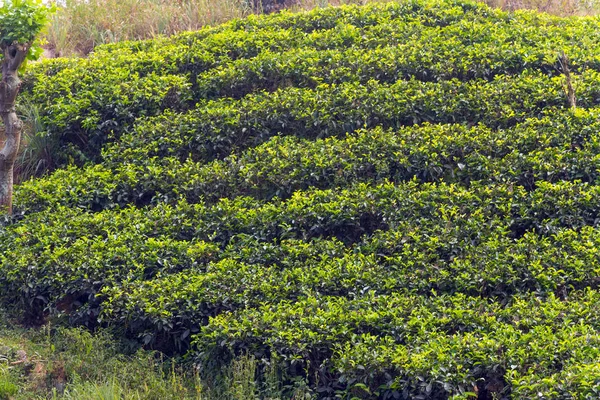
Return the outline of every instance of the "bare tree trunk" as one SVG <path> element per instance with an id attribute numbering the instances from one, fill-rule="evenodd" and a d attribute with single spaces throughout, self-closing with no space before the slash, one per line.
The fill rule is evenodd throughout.
<path id="1" fill-rule="evenodd" d="M 1 48 L 3 56 L 2 63 L 2 78 L 0 82 L 0 113 L 5 130 L 4 144 L 0 152 L 0 211 L 4 211 L 11 215 L 12 212 L 13 176 L 14 166 L 18 153 L 21 138 L 22 122 L 17 116 L 15 108 L 15 101 L 21 85 L 18 75 L 18 70 L 27 55 L 28 45 L 16 45 L 4 46 Z"/>

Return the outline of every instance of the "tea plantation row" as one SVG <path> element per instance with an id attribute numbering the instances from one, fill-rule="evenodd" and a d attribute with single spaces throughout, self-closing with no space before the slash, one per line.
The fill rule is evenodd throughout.
<path id="1" fill-rule="evenodd" d="M 426 299 L 441 293 L 485 297 L 502 304 L 523 294 L 534 293 L 542 302 L 548 295 L 567 299 L 598 283 L 598 187 L 574 183 L 538 184 L 539 188 L 530 192 L 513 185 L 421 185 L 411 182 L 403 184 L 360 185 L 341 191 L 296 192 L 289 200 L 261 203 L 247 197 L 221 201 L 210 207 L 179 202 L 175 207 L 165 206 L 88 214 L 64 208 L 53 214 L 34 214 L 13 228 L 2 249 L 3 276 L 1 283 L 12 302 L 31 300 L 21 306 L 31 314 L 40 313 L 45 303 L 70 314 L 72 321 L 94 325 L 99 314 L 102 321 L 120 321 L 134 334 L 163 347 L 185 344 L 191 333 L 199 340 L 205 340 L 204 332 L 197 329 L 211 318 L 226 311 L 253 312 L 254 308 L 310 297 L 332 296 L 350 300 L 379 295 L 391 295 L 405 291 Z M 316 343 L 317 348 L 306 349 L 320 361 L 310 364 L 317 369 L 330 353 L 317 350 L 325 343 Z M 217 349 L 229 342 L 221 340 L 212 343 Z M 344 374 L 359 373 L 352 368 Z M 241 341 L 253 350 L 251 342 Z"/>
<path id="2" fill-rule="evenodd" d="M 57 159 L 59 163 L 98 161 L 103 145 L 111 135 L 118 137 L 139 117 L 159 114 L 166 109 L 180 111 L 202 105 L 206 100 L 230 96 L 239 98 L 251 92 L 282 89 L 282 102 L 302 101 L 302 93 L 284 91 L 288 87 L 314 89 L 322 85 L 363 84 L 373 79 L 382 84 L 390 84 L 400 80 L 408 80 L 389 89 L 409 92 L 403 100 L 416 103 L 413 108 L 391 103 L 386 109 L 396 114 L 417 111 L 413 119 L 401 120 L 396 123 L 483 118 L 473 112 L 451 116 L 452 110 L 435 103 L 426 104 L 416 81 L 437 82 L 452 79 L 485 81 L 465 85 L 455 82 L 445 85 L 426 85 L 423 90 L 443 101 L 456 90 L 474 91 L 494 98 L 494 90 L 524 90 L 505 82 L 491 88 L 479 87 L 496 76 L 508 75 L 501 82 L 525 72 L 534 79 L 527 97 L 549 90 L 548 96 L 538 100 L 553 102 L 552 95 L 561 86 L 548 78 L 561 74 L 557 57 L 560 51 L 568 49 L 573 71 L 600 70 L 597 52 L 600 40 L 592 34 L 600 24 L 595 19 L 561 19 L 532 13 L 506 14 L 480 5 L 452 1 L 424 2 L 413 1 L 400 4 L 376 5 L 365 8 L 333 8 L 305 14 L 284 14 L 268 18 L 256 17 L 166 39 L 101 46 L 88 60 L 53 60 L 31 70 L 25 84 L 27 97 L 40 108 L 42 122 L 49 134 L 61 143 L 62 150 Z M 322 87 L 322 93 L 304 92 L 307 97 L 337 95 Z M 351 120 L 341 124 L 344 131 L 354 131 L 357 121 Z M 477 101 L 492 108 L 502 107 L 485 97 Z M 594 101 L 599 97 L 594 93 L 581 94 L 587 101 Z M 522 116 L 518 112 L 515 117 L 497 123 L 510 123 Z M 329 104 L 322 104 L 317 113 L 327 112 Z M 594 87 L 581 84 L 579 88 L 592 91 Z M 503 101 L 515 101 L 508 93 Z M 339 90 L 357 90 L 351 85 Z M 253 111 L 242 108 L 241 113 Z"/>
<path id="3" fill-rule="evenodd" d="M 584 111 L 562 111 L 540 118 L 531 118 L 511 128 L 495 130 L 479 125 L 471 127 L 461 124 L 426 124 L 394 130 L 380 128 L 361 129 L 345 136 L 311 140 L 290 136 L 276 136 L 262 144 L 221 160 L 205 162 L 188 159 L 182 162 L 174 157 L 148 157 L 129 162 L 107 162 L 81 169 L 71 168 L 58 171 L 48 178 L 24 183 L 17 194 L 17 208 L 24 212 L 50 210 L 60 206 L 72 206 L 96 211 L 134 204 L 141 205 L 163 201 L 171 203 L 182 197 L 193 202 L 203 201 L 213 203 L 221 198 L 248 195 L 258 199 L 287 198 L 297 190 L 313 187 L 323 188 L 344 187 L 354 182 L 379 182 L 383 180 L 399 182 L 415 179 L 421 182 L 439 181 L 468 183 L 472 181 L 511 182 L 532 190 L 539 180 L 554 182 L 565 180 L 595 181 L 598 177 L 597 165 L 600 127 L 597 108 Z"/>
<path id="4" fill-rule="evenodd" d="M 259 363 L 255 379 L 261 382 L 266 364 L 276 364 L 282 382 L 305 381 L 317 399 L 597 398 L 600 394 L 598 294 L 600 279 L 600 129 L 599 20 L 592 18 L 562 19 L 534 13 L 506 13 L 470 2 L 417 0 L 357 7 L 328 8 L 307 13 L 254 17 L 168 38 L 103 46 L 87 60 L 50 60 L 35 66 L 25 79 L 23 98 L 40 112 L 41 133 L 59 146 L 57 170 L 17 186 L 14 215 L 0 224 L 0 298 L 34 323 L 53 318 L 76 325 L 118 327 L 126 337 L 171 354 L 182 354 L 205 374 L 214 373 L 240 354 L 251 354 Z M 579 107 L 571 110 L 566 98 L 564 70 L 557 60 L 562 50 L 568 54 Z"/>

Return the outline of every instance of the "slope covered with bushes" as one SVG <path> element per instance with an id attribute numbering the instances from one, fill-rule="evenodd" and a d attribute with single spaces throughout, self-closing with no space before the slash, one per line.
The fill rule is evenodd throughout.
<path id="1" fill-rule="evenodd" d="M 55 171 L 17 187 L 14 217 L 4 221 L 0 233 L 0 290 L 2 301 L 18 308 L 32 322 L 59 315 L 72 324 L 117 326 L 149 347 L 185 355 L 205 372 L 216 371 L 244 353 L 260 361 L 255 375 L 259 383 L 274 364 L 283 382 L 305 381 L 316 398 L 595 398 L 600 390 L 599 348 L 600 210 L 599 162 L 600 158 L 600 19 L 561 19 L 538 13 L 505 13 L 471 2 L 414 0 L 391 4 L 321 9 L 308 13 L 253 17 L 167 39 L 100 46 L 89 59 L 50 60 L 35 67 L 26 78 L 24 99 L 39 111 L 38 132 L 60 151 L 53 156 Z M 565 77 L 557 56 L 564 50 L 569 57 L 579 108 L 570 109 L 565 92 Z"/>

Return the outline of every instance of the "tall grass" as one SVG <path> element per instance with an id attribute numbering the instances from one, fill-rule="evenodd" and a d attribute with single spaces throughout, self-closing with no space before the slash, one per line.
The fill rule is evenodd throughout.
<path id="1" fill-rule="evenodd" d="M 187 30 L 196 30 L 205 25 L 217 23 L 249 14 L 250 10 L 244 0 L 74 0 L 66 0 L 53 17 L 47 36 L 49 46 L 58 56 L 66 56 L 88 54 L 96 45 L 120 41 L 151 38 L 157 35 L 168 35 Z"/>
<path id="2" fill-rule="evenodd" d="M 498 8 L 511 11 L 522 9 L 536 10 L 561 16 L 584 16 L 597 15 L 600 11 L 600 0 L 484 0 L 487 5 Z"/>
<path id="3" fill-rule="evenodd" d="M 232 360 L 228 367 L 214 367 L 195 365 L 181 360 L 169 359 L 158 353 L 140 349 L 137 344 L 123 339 L 122 333 L 100 329 L 93 333 L 82 328 L 66 328 L 49 324 L 42 327 L 25 329 L 17 324 L 4 309 L 0 309 L 0 400 L 112 400 L 309 400 L 314 399 L 315 395 L 303 380 L 289 380 L 284 373 L 271 364 L 266 365 L 251 355 L 243 354 Z"/>
<path id="4" fill-rule="evenodd" d="M 48 135 L 41 120 L 39 106 L 25 100 L 19 103 L 17 109 L 24 124 L 23 129 L 20 150 L 15 165 L 15 182 L 19 183 L 32 177 L 38 177 L 43 175 L 49 170 L 54 168 L 53 156 L 58 150 L 58 142 L 55 137 Z"/>

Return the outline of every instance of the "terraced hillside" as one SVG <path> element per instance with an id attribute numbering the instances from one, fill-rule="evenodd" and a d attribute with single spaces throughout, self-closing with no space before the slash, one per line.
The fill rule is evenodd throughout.
<path id="1" fill-rule="evenodd" d="M 404 399 L 597 398 L 600 394 L 600 84 L 600 19 L 560 19 L 537 13 L 503 13 L 472 2 L 413 0 L 390 4 L 322 9 L 307 13 L 255 17 L 169 38 L 100 47 L 89 59 L 51 60 L 35 67 L 26 79 L 24 98 L 40 110 L 39 127 L 56 149 L 53 174 L 21 184 L 16 191 L 15 217 L 5 221 L 0 230 L 0 297 L 35 322 L 59 314 L 72 324 L 121 326 L 128 336 L 168 353 L 184 353 L 205 371 L 220 367 L 241 354 L 251 354 L 263 364 L 274 363 L 285 380 L 304 379 L 320 398 Z M 569 57 L 579 108 L 569 108 L 559 55 L 563 50 Z"/>

